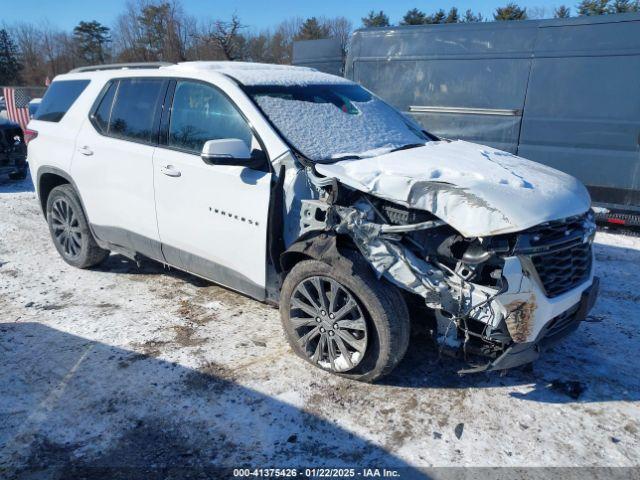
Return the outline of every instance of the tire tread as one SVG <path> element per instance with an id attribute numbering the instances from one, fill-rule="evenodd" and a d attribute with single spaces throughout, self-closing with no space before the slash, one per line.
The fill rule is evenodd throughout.
<path id="1" fill-rule="evenodd" d="M 383 279 L 378 279 L 369 264 L 356 251 L 344 254 L 344 262 L 337 262 L 332 265 L 316 260 L 303 260 L 294 266 L 285 279 L 282 287 L 280 307 L 282 324 L 289 342 L 296 353 L 306 360 L 310 361 L 296 346 L 288 325 L 288 309 L 289 301 L 286 296 L 291 295 L 299 281 L 310 276 L 320 274 L 330 276 L 339 281 L 341 276 L 350 278 L 348 287 L 356 286 L 358 291 L 351 291 L 358 296 L 367 295 L 371 297 L 370 303 L 366 303 L 360 298 L 368 312 L 370 318 L 374 324 L 379 338 L 379 355 L 373 367 L 367 370 L 356 373 L 350 372 L 333 373 L 360 381 L 372 382 L 390 373 L 405 355 L 409 343 L 410 333 L 410 323 L 407 305 L 398 288 Z"/>
<path id="2" fill-rule="evenodd" d="M 97 243 L 91 231 L 86 217 L 80 201 L 76 192 L 72 185 L 68 184 L 62 184 L 52 189 L 47 199 L 47 218 L 51 234 L 53 240 L 53 233 L 50 221 L 50 215 L 51 207 L 55 199 L 59 196 L 63 196 L 70 200 L 74 208 L 74 212 L 77 216 L 83 233 L 87 238 L 86 249 L 77 260 L 72 260 L 65 258 L 54 239 L 54 245 L 64 260 L 71 265 L 81 269 L 85 269 L 93 267 L 101 263 L 106 259 L 110 252 L 100 247 Z"/>

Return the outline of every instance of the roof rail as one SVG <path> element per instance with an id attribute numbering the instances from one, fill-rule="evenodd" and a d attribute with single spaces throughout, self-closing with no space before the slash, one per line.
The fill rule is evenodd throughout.
<path id="1" fill-rule="evenodd" d="M 121 63 L 97 65 L 80 67 L 71 70 L 67 73 L 75 73 L 107 70 L 128 69 L 134 69 L 157 68 L 173 65 L 173 63 L 167 62 L 139 62 L 135 63 Z"/>

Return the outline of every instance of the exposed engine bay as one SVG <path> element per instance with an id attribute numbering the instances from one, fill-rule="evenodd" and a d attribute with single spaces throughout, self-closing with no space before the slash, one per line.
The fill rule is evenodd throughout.
<path id="1" fill-rule="evenodd" d="M 466 237 L 430 212 L 406 207 L 348 187 L 334 179 L 317 176 L 308 168 L 307 175 L 319 194 L 318 199 L 301 200 L 300 237 L 308 236 L 316 232 L 325 232 L 349 238 L 378 275 L 399 287 L 432 311 L 430 330 L 441 351 L 468 359 L 473 366 L 459 373 L 503 369 L 531 362 L 538 357 L 541 345 L 563 336 L 574 329 L 593 303 L 598 286 L 593 277 L 591 244 L 596 233 L 592 211 L 559 220 L 544 223 L 520 232 L 486 236 Z M 471 361 L 478 356 L 486 357 L 481 363 Z"/>

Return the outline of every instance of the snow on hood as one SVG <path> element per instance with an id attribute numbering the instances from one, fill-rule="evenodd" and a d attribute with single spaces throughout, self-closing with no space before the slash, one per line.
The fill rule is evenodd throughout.
<path id="1" fill-rule="evenodd" d="M 490 147 L 462 141 L 430 142 L 422 147 L 385 154 L 376 157 L 341 161 L 331 164 L 317 164 L 316 169 L 320 174 L 335 178 L 347 186 L 411 208 L 429 211 L 447 223 L 466 237 L 478 237 L 520 231 L 542 223 L 584 213 L 590 208 L 590 198 L 585 186 L 573 177 L 557 170 Z"/>

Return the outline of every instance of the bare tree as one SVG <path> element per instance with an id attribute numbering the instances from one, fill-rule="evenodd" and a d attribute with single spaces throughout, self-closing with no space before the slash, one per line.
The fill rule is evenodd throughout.
<path id="1" fill-rule="evenodd" d="M 342 16 L 339 16 L 334 18 L 322 19 L 329 30 L 329 37 L 339 40 L 343 57 L 346 56 L 349 39 L 353 30 L 353 25 L 351 21 Z"/>
<path id="2" fill-rule="evenodd" d="M 42 49 L 47 67 L 47 71 L 53 76 L 66 72 L 78 66 L 74 42 L 70 33 L 55 29 L 50 23 L 46 22 L 42 24 L 41 36 L 42 40 Z"/>
<path id="3" fill-rule="evenodd" d="M 12 28 L 13 35 L 16 41 L 21 62 L 23 66 L 21 77 L 25 84 L 30 85 L 44 85 L 46 78 L 52 72 L 48 72 L 42 54 L 42 37 L 41 33 L 33 24 L 23 23 L 19 23 Z"/>
<path id="4" fill-rule="evenodd" d="M 273 36 L 269 30 L 264 30 L 257 33 L 252 32 L 244 34 L 245 39 L 244 48 L 244 59 L 250 62 L 273 63 L 273 59 L 271 53 L 271 43 Z"/>
<path id="5" fill-rule="evenodd" d="M 151 60 L 149 53 L 144 49 L 142 40 L 143 36 L 143 30 L 141 25 L 138 20 L 140 12 L 145 4 L 140 0 L 135 2 L 130 0 L 126 4 L 124 12 L 118 16 L 113 32 L 113 39 L 114 47 L 118 52 L 118 57 L 120 61 L 147 61 Z"/>
<path id="6" fill-rule="evenodd" d="M 240 32 L 247 27 L 241 23 L 237 14 L 233 14 L 230 21 L 226 21 L 218 20 L 214 21 L 205 37 L 205 41 L 210 42 L 216 46 L 222 53 L 226 60 L 237 60 L 242 58 L 242 48 L 244 41 Z"/>
<path id="7" fill-rule="evenodd" d="M 114 48 L 119 52 L 119 60 L 124 61 L 168 61 L 173 62 L 182 61 L 187 58 L 186 51 L 191 45 L 194 23 L 193 19 L 185 15 L 182 5 L 179 0 L 154 1 L 148 0 L 130 0 L 126 5 L 125 10 L 117 19 L 113 31 Z"/>

